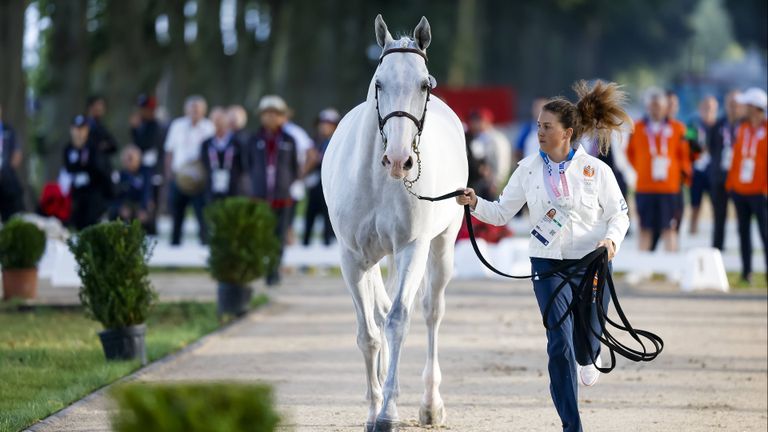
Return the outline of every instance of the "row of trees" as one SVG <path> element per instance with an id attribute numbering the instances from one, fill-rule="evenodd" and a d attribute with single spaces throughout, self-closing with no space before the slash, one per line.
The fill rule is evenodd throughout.
<path id="1" fill-rule="evenodd" d="M 511 85 L 524 103 L 538 95 L 565 94 L 575 78 L 611 77 L 636 67 L 653 67 L 680 56 L 691 36 L 690 15 L 702 0 L 535 0 L 510 2 L 506 0 L 137 0 L 1 0 L 0 7 L 0 99 L 7 119 L 26 137 L 27 153 L 38 153 L 44 163 L 40 174 L 50 179 L 58 169 L 58 160 L 70 117 L 82 109 L 86 95 L 97 92 L 106 96 L 110 109 L 108 122 L 121 142 L 128 140 L 127 120 L 137 93 L 155 92 L 172 117 L 181 113 L 183 97 L 193 92 L 205 95 L 212 104 L 242 103 L 251 109 L 266 92 L 283 94 L 296 111 L 298 121 L 310 125 L 313 114 L 329 104 L 346 110 L 361 100 L 375 65 L 373 18 L 381 12 L 391 28 L 410 32 L 423 14 L 429 18 L 434 38 L 430 50 L 430 69 L 441 85 L 460 86 L 487 84 Z M 734 26 L 738 40 L 766 51 L 765 0 L 721 0 L 739 24 Z M 22 67 L 25 12 L 30 7 L 39 11 L 39 23 L 47 23 L 40 36 L 39 62 L 25 72 Z M 29 94 L 34 96 L 35 115 L 30 123 L 25 113 L 25 96 Z"/>

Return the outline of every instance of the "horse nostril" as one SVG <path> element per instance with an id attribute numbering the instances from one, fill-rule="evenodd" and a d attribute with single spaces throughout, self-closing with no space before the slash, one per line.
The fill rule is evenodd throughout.
<path id="1" fill-rule="evenodd" d="M 411 157 L 409 157 L 406 161 L 404 165 L 404 169 L 406 170 L 410 170 L 413 166 L 413 158 Z"/>
<path id="2" fill-rule="evenodd" d="M 390 162 L 387 156 L 385 156 L 387 155 L 383 156 L 381 163 L 382 163 L 382 166 L 386 166 L 390 164 Z"/>

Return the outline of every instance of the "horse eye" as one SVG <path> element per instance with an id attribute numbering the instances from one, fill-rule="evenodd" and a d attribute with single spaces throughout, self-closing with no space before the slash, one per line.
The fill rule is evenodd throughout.
<path id="1" fill-rule="evenodd" d="M 421 87 L 421 88 L 423 91 L 427 91 L 429 88 L 430 87 L 428 83 L 423 83 Z"/>
<path id="2" fill-rule="evenodd" d="M 380 91 L 381 87 L 381 83 L 377 81 L 375 84 L 376 89 L 379 89 Z"/>

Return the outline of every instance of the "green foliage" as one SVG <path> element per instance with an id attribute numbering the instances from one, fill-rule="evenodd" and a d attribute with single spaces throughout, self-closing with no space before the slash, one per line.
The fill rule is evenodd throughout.
<path id="1" fill-rule="evenodd" d="M 12 218 L 0 231 L 0 266 L 5 269 L 27 269 L 36 267 L 43 254 L 45 249 L 46 239 L 45 233 L 35 225 L 20 218 Z"/>
<path id="2" fill-rule="evenodd" d="M 149 278 L 148 261 L 151 255 L 154 243 L 146 239 L 144 231 L 138 221 L 128 224 L 117 221 L 88 227 L 67 242 L 78 264 L 78 274 L 81 278 L 80 299 L 90 317 L 102 323 L 105 328 L 119 328 L 144 323 L 151 308 L 157 298 L 157 294 L 152 288 Z"/>
<path id="3" fill-rule="evenodd" d="M 103 350 L 96 334 L 101 326 L 83 315 L 81 308 L 60 308 L 36 307 L 30 311 L 28 307 L 20 311 L 18 303 L 14 308 L 4 303 L 0 308 L 0 398 L 0 432 L 13 432 L 21 430 L 78 400 L 96 390 L 136 370 L 141 366 L 139 360 L 127 361 L 105 362 Z M 150 361 L 159 359 L 220 327 L 215 303 L 159 303 L 150 314 L 146 323 L 150 329 L 146 336 L 147 353 Z"/>
<path id="4" fill-rule="evenodd" d="M 271 388 L 266 385 L 223 383 L 167 384 L 141 384 L 136 383 L 117 387 L 112 393 L 120 408 L 113 422 L 116 432 L 143 432 L 151 430 L 161 432 L 214 432 L 247 431 L 269 432 L 275 430 L 280 420 L 274 408 Z"/>
<path id="5" fill-rule="evenodd" d="M 215 202 L 206 209 L 206 215 L 210 236 L 209 240 L 210 250 L 208 265 L 212 277 L 219 281 L 241 286 L 267 274 L 276 264 L 280 245 L 275 233 L 276 219 L 268 205 L 243 197 L 234 197 Z"/>

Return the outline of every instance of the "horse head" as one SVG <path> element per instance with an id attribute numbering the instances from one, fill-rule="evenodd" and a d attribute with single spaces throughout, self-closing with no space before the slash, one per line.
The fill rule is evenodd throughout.
<path id="1" fill-rule="evenodd" d="M 381 15 L 377 15 L 375 22 L 375 30 L 377 42 L 382 48 L 382 53 L 373 81 L 378 119 L 378 126 L 384 145 L 384 153 L 380 163 L 389 171 L 390 176 L 396 179 L 403 179 L 414 165 L 414 152 L 417 151 L 419 138 L 423 129 L 430 93 L 435 84 L 435 79 L 428 73 L 426 51 L 431 41 L 431 30 L 427 19 L 423 16 L 415 29 L 412 37 L 404 36 L 396 40 L 392 37 Z"/>

